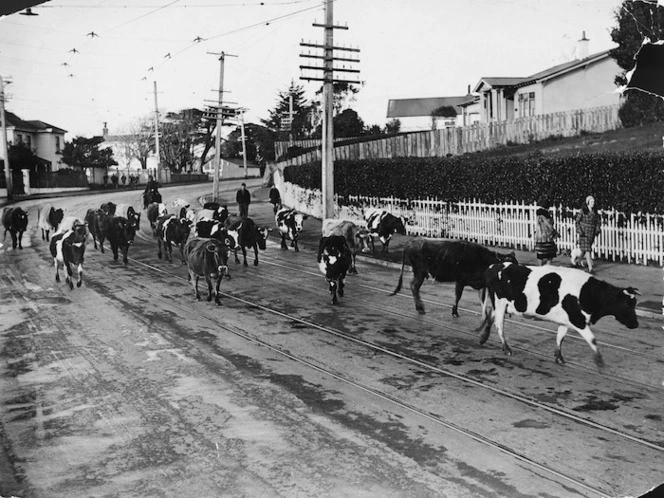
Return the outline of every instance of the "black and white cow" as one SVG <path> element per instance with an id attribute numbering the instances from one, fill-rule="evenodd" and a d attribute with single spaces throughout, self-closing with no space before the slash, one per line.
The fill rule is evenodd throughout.
<path id="1" fill-rule="evenodd" d="M 276 211 L 275 218 L 276 226 L 280 232 L 281 238 L 281 250 L 288 250 L 286 239 L 291 240 L 291 244 L 296 252 L 300 251 L 297 243 L 298 237 L 303 228 L 303 223 L 308 217 L 307 215 L 300 213 L 293 209 L 287 207 L 283 207 Z"/>
<path id="2" fill-rule="evenodd" d="M 12 241 L 12 248 L 15 249 L 17 248 L 22 250 L 22 237 L 27 228 L 28 222 L 28 213 L 19 207 L 7 207 L 3 209 L 2 218 L 2 222 L 4 229 L 3 242 L 6 238 L 7 232 L 9 231 Z"/>
<path id="3" fill-rule="evenodd" d="M 168 212 L 165 203 L 150 203 L 146 208 L 147 216 L 153 235 L 156 235 L 157 222 L 159 218 L 168 214 Z"/>
<path id="4" fill-rule="evenodd" d="M 406 259 L 410 261 L 413 273 L 413 279 L 410 284 L 417 311 L 421 314 L 425 313 L 424 306 L 420 297 L 420 288 L 425 280 L 431 276 L 436 282 L 455 282 L 455 302 L 452 308 L 452 315 L 458 317 L 458 304 L 465 286 L 470 286 L 474 289 L 480 291 L 485 288 L 485 271 L 493 264 L 505 261 L 517 263 L 514 252 L 504 254 L 498 253 L 483 246 L 469 241 L 448 240 L 412 239 L 406 243 L 403 250 L 401 271 L 397 286 L 391 295 L 395 295 L 401 290 Z"/>
<path id="5" fill-rule="evenodd" d="M 56 233 L 64 217 L 64 211 L 60 208 L 56 209 L 52 204 L 47 203 L 45 204 L 41 204 L 38 209 L 38 226 L 41 230 L 42 240 L 49 241 L 50 232 Z"/>
<path id="6" fill-rule="evenodd" d="M 328 219 L 324 219 L 322 223 L 322 236 L 340 235 L 344 237 L 351 251 L 352 257 L 352 263 L 348 273 L 353 274 L 357 274 L 356 265 L 356 255 L 359 253 L 368 253 L 370 250 L 368 241 L 370 237 L 368 230 L 358 226 L 353 222 L 348 220 Z"/>
<path id="7" fill-rule="evenodd" d="M 172 214 L 168 214 L 158 218 L 156 232 L 156 236 L 158 244 L 158 258 L 162 259 L 162 243 L 164 246 L 164 251 L 167 260 L 172 262 L 172 246 L 176 244 L 180 249 L 181 260 L 182 264 L 186 264 L 184 253 L 184 247 L 190 234 L 190 229 L 191 221 L 185 218 L 180 218 Z"/>
<path id="8" fill-rule="evenodd" d="M 195 292 L 195 299 L 200 301 L 200 295 L 198 289 L 198 283 L 200 276 L 204 277 L 208 286 L 208 301 L 212 300 L 213 291 L 212 284 L 212 279 L 215 279 L 215 286 L 214 290 L 215 302 L 217 305 L 221 305 L 219 293 L 220 283 L 223 276 L 230 278 L 228 270 L 228 255 L 229 249 L 227 245 L 220 241 L 212 238 L 207 238 L 193 237 L 186 242 L 184 249 L 184 254 L 187 262 L 189 277 Z"/>
<path id="9" fill-rule="evenodd" d="M 344 294 L 344 280 L 349 269 L 352 263 L 352 254 L 344 236 L 340 235 L 333 235 L 326 237 L 321 237 L 317 258 L 320 271 L 324 274 L 329 286 L 330 293 L 332 294 L 332 304 L 338 304 L 337 294 L 342 298 Z"/>
<path id="10" fill-rule="evenodd" d="M 505 353 L 511 356 L 512 352 L 504 337 L 504 320 L 506 312 L 541 319 L 559 324 L 554 357 L 556 362 L 565 363 L 561 350 L 562 342 L 569 328 L 576 330 L 585 340 L 594 352 L 596 365 L 603 366 L 603 360 L 590 326 L 605 316 L 613 316 L 622 324 L 631 329 L 638 328 L 638 323 L 635 308 L 638 290 L 632 287 L 620 288 L 595 278 L 583 271 L 575 269 L 546 266 L 539 267 L 505 263 L 490 266 L 485 274 L 487 291 L 483 308 L 483 320 L 481 325 L 480 344 L 486 342 L 494 322 Z"/>
<path id="11" fill-rule="evenodd" d="M 254 260 L 254 266 L 258 266 L 258 253 L 259 249 L 266 250 L 266 242 L 269 232 L 269 228 L 259 228 L 251 218 L 247 217 L 237 220 L 226 219 L 226 227 L 229 233 L 237 242 L 234 248 L 235 262 L 240 263 L 237 253 L 238 249 L 241 249 L 243 256 L 243 262 L 244 266 L 248 266 L 247 261 L 247 248 L 253 248 L 255 257 Z"/>
<path id="12" fill-rule="evenodd" d="M 51 237 L 49 248 L 50 252 L 54 259 L 55 271 L 55 278 L 56 282 L 60 282 L 59 269 L 64 268 L 66 272 L 66 282 L 71 290 L 73 289 L 72 272 L 71 265 L 77 266 L 77 287 L 82 286 L 82 280 L 84 256 L 87 240 L 87 229 L 84 223 L 79 222 L 73 224 L 73 228 L 65 232 L 58 232 Z"/>
<path id="13" fill-rule="evenodd" d="M 136 231 L 140 231 L 140 226 L 141 212 L 136 210 L 134 206 L 130 204 L 118 204 L 115 211 L 116 215 L 127 219 L 131 223 L 135 226 Z"/>
<path id="14" fill-rule="evenodd" d="M 105 234 L 108 239 L 113 255 L 114 260 L 117 261 L 119 256 L 119 250 L 122 250 L 122 260 L 124 264 L 128 264 L 128 249 L 134 242 L 136 233 L 138 229 L 135 220 L 130 220 L 121 216 L 109 216 L 104 220 L 105 226 Z"/>
<path id="15" fill-rule="evenodd" d="M 378 237 L 382 244 L 382 255 L 387 257 L 388 251 L 389 243 L 393 234 L 397 234 L 406 235 L 405 222 L 403 218 L 397 217 L 385 210 L 377 208 L 370 208 L 365 212 L 364 217 L 367 224 L 367 228 L 370 234 L 370 239 L 372 254 L 375 252 L 373 237 Z"/>
<path id="16" fill-rule="evenodd" d="M 214 211 L 213 219 L 223 222 L 229 217 L 229 213 L 228 209 L 226 205 L 222 205 L 216 202 L 207 202 L 203 205 L 203 209 L 210 210 Z"/>

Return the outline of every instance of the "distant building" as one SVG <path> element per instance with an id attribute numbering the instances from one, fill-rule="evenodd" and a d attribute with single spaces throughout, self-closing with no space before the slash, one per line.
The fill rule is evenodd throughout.
<path id="1" fill-rule="evenodd" d="M 453 127 L 471 124 L 477 119 L 472 116 L 474 110 L 471 106 L 476 103 L 476 95 L 469 94 L 464 96 L 399 99 L 390 99 L 388 102 L 387 119 L 398 119 L 401 123 L 401 131 L 420 131 Z"/>
<path id="2" fill-rule="evenodd" d="M 150 153 L 147 159 L 147 168 L 143 169 L 139 160 L 128 153 L 127 146 L 134 138 L 128 134 L 110 134 L 105 121 L 102 131 L 102 135 L 104 142 L 100 144 L 100 148 L 110 147 L 113 152 L 113 157 L 118 164 L 117 166 L 109 167 L 109 174 L 116 173 L 120 178 L 123 174 L 128 177 L 131 175 L 140 177 L 141 184 L 146 181 L 149 174 L 155 175 L 158 165 L 155 153 Z"/>
<path id="3" fill-rule="evenodd" d="M 228 179 L 245 178 L 245 172 L 242 158 L 223 159 L 222 157 L 220 164 L 220 179 Z M 251 178 L 260 176 L 260 167 L 249 160 L 247 163 L 247 177 Z M 212 180 L 214 177 L 214 159 L 207 161 L 203 166 L 202 171 L 207 174 Z"/>
<path id="4" fill-rule="evenodd" d="M 42 165 L 46 171 L 56 171 L 62 167 L 68 167 L 61 162 L 61 152 L 64 145 L 65 135 L 67 131 L 42 121 L 36 120 L 24 121 L 16 115 L 10 112 L 5 111 L 7 134 L 7 141 L 9 145 L 15 145 L 22 143 L 32 150 L 41 161 Z"/>
<path id="5" fill-rule="evenodd" d="M 610 50 L 588 55 L 588 40 L 584 33 L 578 44 L 575 60 L 560 64 L 526 77 L 482 77 L 473 90 L 479 95 L 480 121 L 484 123 L 510 120 L 524 117 L 616 105 L 620 103 L 621 96 L 616 91 L 615 76 L 623 71 L 609 54 Z"/>

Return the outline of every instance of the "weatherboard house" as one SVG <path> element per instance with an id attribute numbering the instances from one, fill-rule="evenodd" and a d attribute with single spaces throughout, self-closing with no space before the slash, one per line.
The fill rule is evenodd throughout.
<path id="1" fill-rule="evenodd" d="M 40 168 L 44 168 L 44 171 L 56 171 L 61 168 L 68 167 L 61 162 L 61 151 L 64 146 L 65 135 L 68 131 L 39 120 L 33 120 L 25 121 L 13 113 L 5 111 L 7 138 L 8 145 L 17 145 L 22 143 L 32 150 L 40 160 Z"/>
<path id="2" fill-rule="evenodd" d="M 479 119 L 479 109 L 477 96 L 469 93 L 463 96 L 421 98 L 391 99 L 388 102 L 387 119 L 399 119 L 401 125 L 400 131 L 419 131 L 471 125 Z"/>

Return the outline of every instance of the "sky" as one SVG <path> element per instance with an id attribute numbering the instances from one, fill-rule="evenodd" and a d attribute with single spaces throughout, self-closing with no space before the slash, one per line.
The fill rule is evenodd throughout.
<path id="1" fill-rule="evenodd" d="M 302 41 L 323 44 L 324 29 L 312 25 L 324 22 L 324 1 L 320 0 L 53 0 L 32 9 L 38 16 L 12 15 L 0 17 L 0 74 L 6 82 L 6 109 L 25 120 L 40 120 L 68 131 L 66 138 L 100 135 L 105 122 L 111 134 L 126 132 L 139 121 L 154 114 L 155 96 L 160 114 L 195 107 L 201 109 L 217 101 L 220 81 L 220 52 L 225 52 L 223 78 L 224 102 L 247 109 L 245 122 L 261 122 L 277 104 L 279 92 L 286 92 L 292 82 L 303 87 L 307 98 L 312 99 L 322 83 L 301 80 L 300 65 L 315 65 L 316 60 L 299 56 L 321 52 L 299 46 Z M 335 57 L 358 57 L 360 62 L 351 66 L 361 73 L 336 73 L 334 77 L 356 79 L 364 83 L 351 106 L 367 125 L 385 125 L 389 99 L 463 96 L 484 77 L 525 77 L 574 58 L 575 45 L 584 31 L 590 42 L 590 54 L 615 47 L 610 35 L 621 0 L 333 0 L 334 23 L 349 29 L 334 29 L 334 46 L 359 48 L 360 53 L 336 52 Z"/>

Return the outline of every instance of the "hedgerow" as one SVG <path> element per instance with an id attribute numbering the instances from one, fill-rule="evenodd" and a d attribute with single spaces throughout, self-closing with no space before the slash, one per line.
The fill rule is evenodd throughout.
<path id="1" fill-rule="evenodd" d="M 340 195 L 360 195 L 409 199 L 432 197 L 448 201 L 476 199 L 486 203 L 522 202 L 571 207 L 581 207 L 587 195 L 593 194 L 600 209 L 614 209 L 628 213 L 647 212 L 653 214 L 664 214 L 664 154 L 652 152 L 622 152 L 618 153 L 583 153 L 561 156 L 538 153 L 527 156 L 481 157 L 470 154 L 447 158 L 408 158 L 334 161 L 334 191 Z M 321 161 L 307 165 L 287 167 L 284 172 L 285 180 L 307 188 L 321 189 Z"/>

